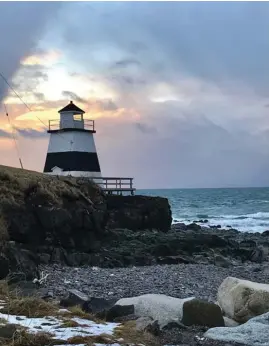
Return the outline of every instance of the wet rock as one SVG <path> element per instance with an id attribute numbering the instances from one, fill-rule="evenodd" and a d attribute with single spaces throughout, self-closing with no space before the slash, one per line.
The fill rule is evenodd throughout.
<path id="1" fill-rule="evenodd" d="M 196 231 L 200 231 L 201 230 L 201 226 L 193 222 L 194 223 L 192 223 L 188 225 L 187 224 L 187 229 Z"/>

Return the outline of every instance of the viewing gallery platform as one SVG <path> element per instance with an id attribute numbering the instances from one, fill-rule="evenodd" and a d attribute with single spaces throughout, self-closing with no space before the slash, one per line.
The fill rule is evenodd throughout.
<path id="1" fill-rule="evenodd" d="M 118 194 L 116 195 L 129 194 L 134 195 L 134 194 L 136 190 L 133 186 L 133 178 L 105 177 L 99 178 L 94 178 L 94 181 L 99 185 L 101 185 L 102 189 L 108 194 Z"/>
<path id="2" fill-rule="evenodd" d="M 72 119 L 71 120 L 67 119 L 64 119 L 64 122 L 60 120 L 49 120 L 48 134 L 49 133 L 51 133 L 63 131 L 82 131 L 86 132 L 95 133 L 95 124 L 94 120 L 87 119 L 83 119 L 80 115 L 74 115 Z"/>
<path id="3" fill-rule="evenodd" d="M 134 195 L 136 190 L 137 189 L 133 187 L 133 178 L 112 177 L 94 177 L 90 178 L 85 178 L 87 179 L 91 179 L 92 180 L 102 188 L 105 193 L 110 194 L 114 194 L 118 195 L 129 194 Z"/>

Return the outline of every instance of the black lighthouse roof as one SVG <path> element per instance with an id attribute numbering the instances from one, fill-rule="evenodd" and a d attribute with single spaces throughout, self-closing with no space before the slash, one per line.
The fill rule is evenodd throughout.
<path id="1" fill-rule="evenodd" d="M 85 113 L 84 111 L 73 103 L 73 101 L 69 101 L 71 102 L 66 106 L 57 112 L 59 113 L 72 111 L 81 113 Z"/>

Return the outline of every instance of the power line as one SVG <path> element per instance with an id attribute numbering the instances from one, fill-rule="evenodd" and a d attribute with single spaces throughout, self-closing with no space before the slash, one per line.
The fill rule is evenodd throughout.
<path id="1" fill-rule="evenodd" d="M 31 113 L 32 111 L 32 109 L 26 104 L 22 98 L 10 84 L 8 81 L 0 71 L 0 76 L 8 86 L 13 92 L 20 100 Z M 35 116 L 45 127 L 47 130 L 47 124 L 45 124 L 36 114 Z M 56 134 L 63 138 L 66 141 L 72 144 L 71 141 L 68 140 L 63 136 L 59 133 L 57 132 Z"/>
<path id="2" fill-rule="evenodd" d="M 8 121 L 8 122 L 10 126 L 12 131 L 11 134 L 12 137 L 15 145 L 15 149 L 17 153 L 18 159 L 20 163 L 21 169 L 23 169 L 23 166 L 22 161 L 20 155 L 19 149 L 17 143 L 15 134 L 16 134 L 15 130 L 8 113 L 7 110 L 7 108 L 5 104 L 4 105 L 5 111 Z"/>

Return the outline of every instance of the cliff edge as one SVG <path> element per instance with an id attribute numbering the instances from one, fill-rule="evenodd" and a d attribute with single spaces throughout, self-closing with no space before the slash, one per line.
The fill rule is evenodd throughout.
<path id="1" fill-rule="evenodd" d="M 138 233 L 145 230 L 167 232 L 170 228 L 172 220 L 170 207 L 167 199 L 141 196 L 106 196 L 100 187 L 90 181 L 68 177 L 53 177 L 40 173 L 8 167 L 0 166 L 0 242 L 1 246 L 0 267 L 0 278 L 5 277 L 8 272 L 22 272 L 28 277 L 35 276 L 36 264 L 56 262 L 63 263 L 70 265 L 94 264 L 98 265 L 102 264 L 105 252 L 104 245 L 116 229 L 128 229 Z"/>

